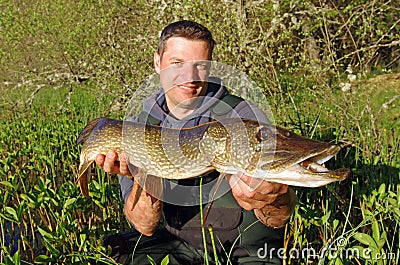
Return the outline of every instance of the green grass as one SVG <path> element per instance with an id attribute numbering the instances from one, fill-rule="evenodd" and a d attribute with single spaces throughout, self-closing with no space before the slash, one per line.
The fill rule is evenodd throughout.
<path id="1" fill-rule="evenodd" d="M 50 86 L 44 87 L 35 97 L 30 106 L 3 110 L 2 121 L 0 128 L 0 183 L 2 208 L 0 212 L 0 223 L 3 236 L 11 232 L 6 224 L 11 223 L 27 229 L 17 229 L 21 240 L 19 254 L 22 260 L 31 261 L 36 254 L 36 262 L 71 264 L 93 258 L 107 258 L 107 251 L 99 245 L 103 235 L 130 228 L 124 217 L 117 178 L 108 176 L 98 169 L 96 180 L 90 185 L 91 199 L 83 198 L 74 183 L 79 161 L 79 148 L 75 143 L 78 133 L 91 118 L 107 115 L 118 117 L 118 113 L 109 112 L 107 108 L 112 99 L 105 97 L 100 102 L 95 94 L 96 88 L 91 82 L 60 87 L 56 90 Z M 350 179 L 338 184 L 332 184 L 325 188 L 312 189 L 298 188 L 299 203 L 287 229 L 287 249 L 311 246 L 319 250 L 332 244 L 340 237 L 346 238 L 347 245 L 340 247 L 365 248 L 372 242 L 376 253 L 396 253 L 397 257 L 400 216 L 399 169 L 399 140 L 398 105 L 394 102 L 382 111 L 381 106 L 400 92 L 397 85 L 372 90 L 364 87 L 365 79 L 353 86 L 360 88 L 356 93 L 344 95 L 341 91 L 333 91 L 327 99 L 322 99 L 315 91 L 306 89 L 291 91 L 298 107 L 294 108 L 291 101 L 283 102 L 286 113 L 298 121 L 295 127 L 290 122 L 286 123 L 299 132 L 302 125 L 314 138 L 342 143 L 346 145 L 336 158 L 328 164 L 331 168 L 346 167 L 351 168 L 353 174 Z M 38 235 L 32 231 L 39 231 L 43 239 L 41 247 L 31 244 Z M 2 244 L 2 250 L 5 257 L 10 256 L 11 249 Z M 337 260 L 326 256 L 324 260 L 336 265 Z M 68 104 L 64 102 L 72 86 L 73 90 Z M 340 109 L 347 105 L 352 105 L 344 115 Z M 284 124 L 285 120 L 275 115 L 278 124 Z M 394 264 L 395 260 L 387 261 L 382 260 L 382 264 Z M 313 104 L 323 104 L 322 110 L 315 108 Z M 298 264 L 298 260 L 292 259 L 288 264 Z M 377 117 L 373 122 L 370 118 L 372 113 Z M 343 259 L 343 263 L 355 261 Z M 20 90 L 21 98 L 24 90 Z"/>
<path id="2" fill-rule="evenodd" d="M 305 1 L 293 8 L 284 0 L 278 13 L 271 4 L 247 1 L 243 4 L 221 1 L 169 1 L 166 6 L 159 1 L 72 2 L 61 1 L 22 2 L 17 5 L 8 0 L 2 5 L 0 20 L 0 146 L 0 263 L 9 264 L 41 263 L 46 264 L 86 264 L 89 259 L 108 260 L 109 251 L 100 245 L 103 235 L 129 229 L 129 225 L 124 216 L 117 177 L 108 175 L 98 168 L 90 187 L 90 199 L 83 198 L 74 183 L 78 165 L 80 148 L 75 142 L 80 130 L 93 118 L 104 116 L 123 118 L 125 104 L 144 79 L 153 72 L 152 57 L 159 30 L 172 21 L 191 17 L 196 9 L 196 20 L 209 26 L 218 42 L 214 59 L 238 68 L 250 76 L 260 87 L 266 96 L 277 124 L 309 137 L 343 145 L 341 152 L 327 164 L 331 168 L 348 167 L 353 175 L 347 180 L 316 189 L 296 188 L 299 202 L 286 230 L 285 246 L 287 250 L 313 247 L 319 256 L 306 259 L 288 258 L 285 264 L 398 264 L 400 260 L 399 232 L 400 218 L 400 97 L 400 84 L 396 58 L 396 47 L 389 45 L 399 37 L 398 11 L 394 3 L 371 5 L 362 1 L 351 6 L 336 9 L 329 4 L 312 9 L 313 2 Z M 393 259 L 350 258 L 338 255 L 344 250 L 353 249 L 361 252 L 369 246 L 370 253 L 384 255 L 395 254 Z M 321 58 L 316 61 L 307 55 L 305 36 L 312 36 L 317 42 Z M 346 70 L 350 64 L 357 78 L 350 82 Z M 20 241 L 17 250 L 6 244 L 9 238 Z M 342 92 L 340 83 L 351 83 L 350 91 Z M 346 31 L 335 31 L 336 25 L 346 25 Z M 290 17 L 290 14 L 302 14 L 308 9 L 308 16 Z M 337 248 L 330 255 L 322 249 Z M 381 49 L 370 50 L 376 43 Z"/>
<path id="3" fill-rule="evenodd" d="M 79 161 L 79 149 L 75 142 L 78 133 L 93 115 L 104 115 L 107 111 L 97 108 L 97 98 L 91 95 L 92 90 L 80 86 L 79 90 L 71 96 L 71 104 L 63 105 L 69 87 L 61 88 L 55 91 L 49 86 L 38 93 L 32 105 L 20 112 L 14 109 L 14 115 L 3 118 L 1 126 L 1 151 L 0 168 L 2 193 L 1 197 L 3 208 L 0 214 L 2 223 L 12 222 L 21 226 L 19 235 L 22 241 L 21 258 L 29 260 L 41 253 L 52 258 L 45 259 L 42 255 L 37 259 L 56 262 L 76 262 L 80 260 L 79 254 L 74 253 L 96 254 L 101 237 L 105 231 L 117 231 L 127 226 L 124 218 L 120 200 L 117 177 L 108 179 L 104 174 L 100 174 L 98 180 L 93 183 L 96 188 L 89 199 L 83 198 L 74 183 Z M 41 247 L 32 246 L 33 231 L 39 230 L 43 238 Z M 3 246 L 6 257 L 9 250 Z M 3 231 L 2 235 L 12 232 Z"/>

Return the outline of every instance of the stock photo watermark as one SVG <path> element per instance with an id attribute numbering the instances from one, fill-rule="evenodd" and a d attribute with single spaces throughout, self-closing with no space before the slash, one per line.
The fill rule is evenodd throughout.
<path id="1" fill-rule="evenodd" d="M 261 259 L 270 259 L 274 257 L 277 257 L 281 259 L 307 259 L 307 260 L 328 258 L 331 259 L 341 258 L 342 259 L 355 259 L 378 260 L 392 260 L 396 259 L 396 253 L 385 253 L 377 252 L 370 248 L 345 248 L 347 244 L 347 239 L 342 237 L 336 240 L 336 246 L 330 245 L 319 250 L 312 247 L 302 248 L 303 249 L 293 248 L 289 249 L 283 248 L 269 248 L 267 243 L 264 244 L 264 246 L 259 248 L 257 252 L 257 256 Z"/>

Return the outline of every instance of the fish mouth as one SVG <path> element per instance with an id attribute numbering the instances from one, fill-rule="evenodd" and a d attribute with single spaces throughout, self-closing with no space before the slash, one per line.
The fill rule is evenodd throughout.
<path id="1" fill-rule="evenodd" d="M 329 160 L 335 155 L 339 152 L 340 148 L 339 146 L 333 145 L 329 148 L 324 150 L 318 154 L 313 155 L 297 163 L 300 166 L 306 170 L 310 171 L 314 173 L 325 173 L 331 171 L 327 168 L 326 168 L 324 163 Z"/>
<path id="2" fill-rule="evenodd" d="M 268 171 L 267 176 L 265 179 L 272 182 L 277 182 L 293 186 L 308 187 L 318 187 L 326 185 L 332 182 L 344 180 L 350 173 L 349 169 L 345 169 L 343 168 L 335 170 L 330 170 L 325 166 L 325 162 L 331 159 L 340 149 L 340 147 L 335 145 L 330 145 L 329 147 L 319 151 L 310 152 L 307 154 L 297 154 L 289 151 L 277 150 L 275 152 L 274 161 L 271 163 L 265 163 L 261 165 L 262 172 Z M 294 161 L 296 162 L 289 163 L 289 161 Z"/>

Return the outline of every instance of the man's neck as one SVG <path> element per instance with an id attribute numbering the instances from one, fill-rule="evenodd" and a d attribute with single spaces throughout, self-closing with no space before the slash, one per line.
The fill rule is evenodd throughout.
<path id="1" fill-rule="evenodd" d="M 175 108 L 170 109 L 170 115 L 178 119 L 182 119 L 187 116 L 191 114 L 195 110 L 191 109 L 177 107 L 173 107 Z"/>

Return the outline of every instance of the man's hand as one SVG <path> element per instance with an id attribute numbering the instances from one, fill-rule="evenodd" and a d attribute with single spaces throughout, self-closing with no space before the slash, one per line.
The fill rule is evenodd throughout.
<path id="1" fill-rule="evenodd" d="M 104 169 L 105 172 L 116 174 L 123 176 L 131 177 L 132 175 L 130 171 L 129 170 L 128 163 L 125 155 L 123 154 L 118 155 L 117 153 L 113 151 L 109 151 L 106 156 L 101 154 L 97 155 L 95 161 L 98 166 Z"/>
<path id="2" fill-rule="evenodd" d="M 146 191 L 139 189 L 139 185 L 135 179 L 132 190 L 126 202 L 124 209 L 125 215 L 138 231 L 145 235 L 149 236 L 153 234 L 157 228 L 159 222 L 162 214 L 162 202 L 158 199 L 147 193 Z M 104 169 L 106 172 L 129 177 L 142 174 L 141 170 L 137 168 L 131 173 L 128 166 L 128 162 L 124 154 L 118 155 L 115 151 L 110 151 L 105 155 L 97 154 L 95 161 L 98 166 Z M 140 190 L 141 192 L 140 197 L 135 207 L 132 207 L 136 194 Z"/>
<path id="3" fill-rule="evenodd" d="M 156 198 L 149 194 L 144 190 L 141 191 L 140 197 L 136 205 L 132 210 L 132 206 L 136 196 L 136 193 L 140 190 L 139 185 L 135 179 L 133 188 L 129 196 L 125 205 L 124 210 L 125 214 L 128 219 L 134 226 L 136 230 L 143 234 L 147 236 L 153 235 L 157 228 L 161 218 L 162 214 L 163 205 L 162 201 Z"/>
<path id="4" fill-rule="evenodd" d="M 296 205 L 297 198 L 293 190 L 287 185 L 265 181 L 262 181 L 254 190 L 249 186 L 253 179 L 249 176 L 241 174 L 239 175 L 231 175 L 227 176 L 228 182 L 232 189 L 232 193 L 239 205 L 243 207 L 246 210 L 253 210 L 258 219 L 266 225 L 276 228 L 284 226 L 288 221 Z"/>

